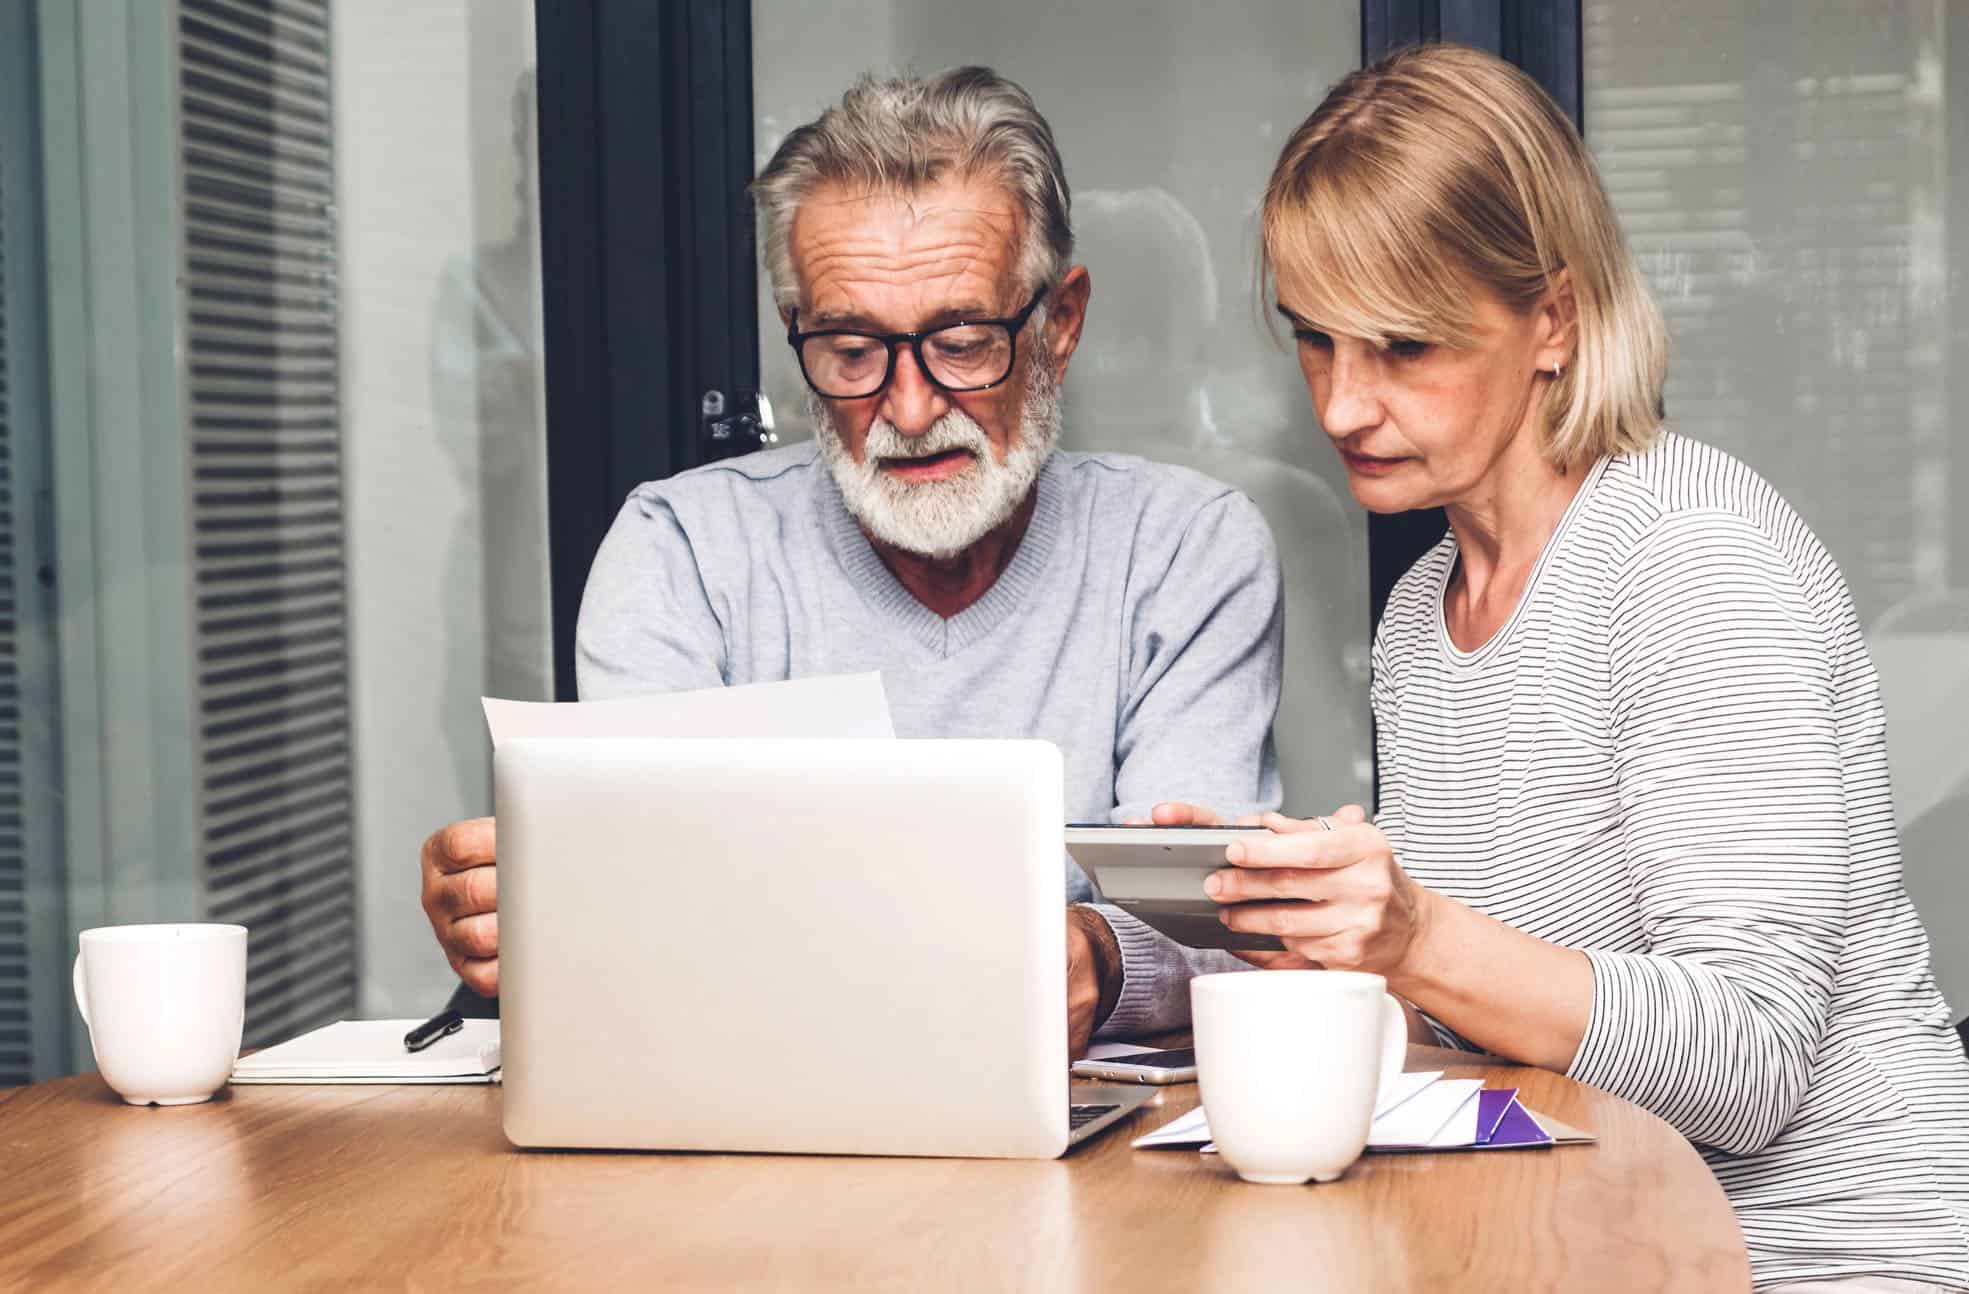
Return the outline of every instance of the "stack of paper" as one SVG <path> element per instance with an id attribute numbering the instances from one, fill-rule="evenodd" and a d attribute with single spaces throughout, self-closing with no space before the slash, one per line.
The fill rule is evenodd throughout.
<path id="1" fill-rule="evenodd" d="M 1557 1124 L 1558 1135 L 1518 1103 L 1516 1089 L 1487 1090 L 1479 1079 L 1445 1080 L 1440 1072 L 1401 1074 L 1380 1093 L 1367 1145 L 1369 1151 L 1382 1152 L 1549 1147 L 1557 1142 L 1591 1141 L 1591 1135 Z M 1138 1149 L 1197 1149 L 1214 1154 L 1205 1110 L 1200 1107 L 1132 1143 Z"/>
<path id="2" fill-rule="evenodd" d="M 495 1020 L 466 1020 L 458 1031 L 415 1053 L 405 1050 L 404 1035 L 422 1022 L 415 1020 L 340 1021 L 237 1060 L 230 1080 L 236 1084 L 371 1084 L 488 1083 L 500 1081 L 499 1021 Z"/>

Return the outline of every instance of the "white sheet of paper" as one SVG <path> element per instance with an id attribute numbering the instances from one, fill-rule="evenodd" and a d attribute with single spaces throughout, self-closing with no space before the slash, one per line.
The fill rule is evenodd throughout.
<path id="1" fill-rule="evenodd" d="M 1484 1085 L 1481 1079 L 1441 1080 L 1375 1120 L 1369 1138 L 1370 1147 L 1467 1145 L 1474 1141 L 1477 1095 Z M 1438 1139 L 1446 1135 L 1452 1136 L 1459 1127 L 1458 1118 L 1467 1110 L 1469 1129 L 1462 1142 Z"/>
<path id="2" fill-rule="evenodd" d="M 1442 1078 L 1442 1071 L 1404 1073 L 1397 1075 L 1384 1085 L 1377 1098 L 1375 1117 L 1380 1119 L 1394 1109 L 1419 1094 Z"/>
<path id="3" fill-rule="evenodd" d="M 1195 1147 L 1209 1141 L 1210 1137 L 1205 1110 L 1200 1106 L 1159 1129 L 1136 1139 L 1131 1143 L 1134 1148 Z"/>
<path id="4" fill-rule="evenodd" d="M 582 702 L 529 702 L 481 698 L 494 747 L 511 738 L 894 738 L 892 719 L 880 673 L 866 673 L 697 690 L 626 699 Z"/>
<path id="5" fill-rule="evenodd" d="M 1478 1095 L 1480 1088 L 1470 1094 L 1427 1144 L 1433 1148 L 1454 1148 L 1473 1146 L 1477 1140 L 1480 1103 Z"/>

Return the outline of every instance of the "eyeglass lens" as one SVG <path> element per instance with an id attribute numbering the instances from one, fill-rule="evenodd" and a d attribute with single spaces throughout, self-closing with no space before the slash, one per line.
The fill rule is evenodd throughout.
<path id="1" fill-rule="evenodd" d="M 964 324 L 936 331 L 922 338 L 919 354 L 930 378 L 944 387 L 960 390 L 987 387 L 1007 377 L 1012 363 L 1012 337 L 1007 327 L 997 324 Z M 823 394 L 844 399 L 870 394 L 881 387 L 891 363 L 888 344 L 878 337 L 842 333 L 810 337 L 802 342 L 802 360 L 810 381 Z"/>

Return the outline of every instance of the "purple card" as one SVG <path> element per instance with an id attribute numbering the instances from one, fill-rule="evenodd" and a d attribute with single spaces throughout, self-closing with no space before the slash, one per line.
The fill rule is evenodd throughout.
<path id="1" fill-rule="evenodd" d="M 1494 1127 L 1489 1138 L 1478 1145 L 1478 1149 L 1496 1149 L 1548 1147 L 1553 1144 L 1552 1138 L 1524 1109 L 1516 1100 L 1516 1094 L 1512 1091 L 1510 1100 L 1501 1117 Z"/>
<path id="2" fill-rule="evenodd" d="M 1491 1141 L 1500 1124 L 1516 1100 L 1516 1089 L 1485 1089 L 1479 1093 L 1479 1103 L 1476 1122 L 1475 1145 L 1485 1145 Z"/>

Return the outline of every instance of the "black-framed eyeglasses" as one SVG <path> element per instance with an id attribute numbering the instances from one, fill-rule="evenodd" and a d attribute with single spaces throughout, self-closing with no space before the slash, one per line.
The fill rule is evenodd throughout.
<path id="1" fill-rule="evenodd" d="M 805 379 L 816 393 L 829 399 L 862 399 L 880 394 L 893 376 L 898 344 L 909 344 L 920 370 L 932 384 L 949 393 L 975 392 L 997 386 L 1011 373 L 1016 357 L 1016 339 L 1049 289 L 1042 287 L 1017 314 L 1004 318 L 957 321 L 919 332 L 879 334 L 846 329 L 799 331 L 797 308 L 789 319 L 787 338 L 795 350 Z"/>

